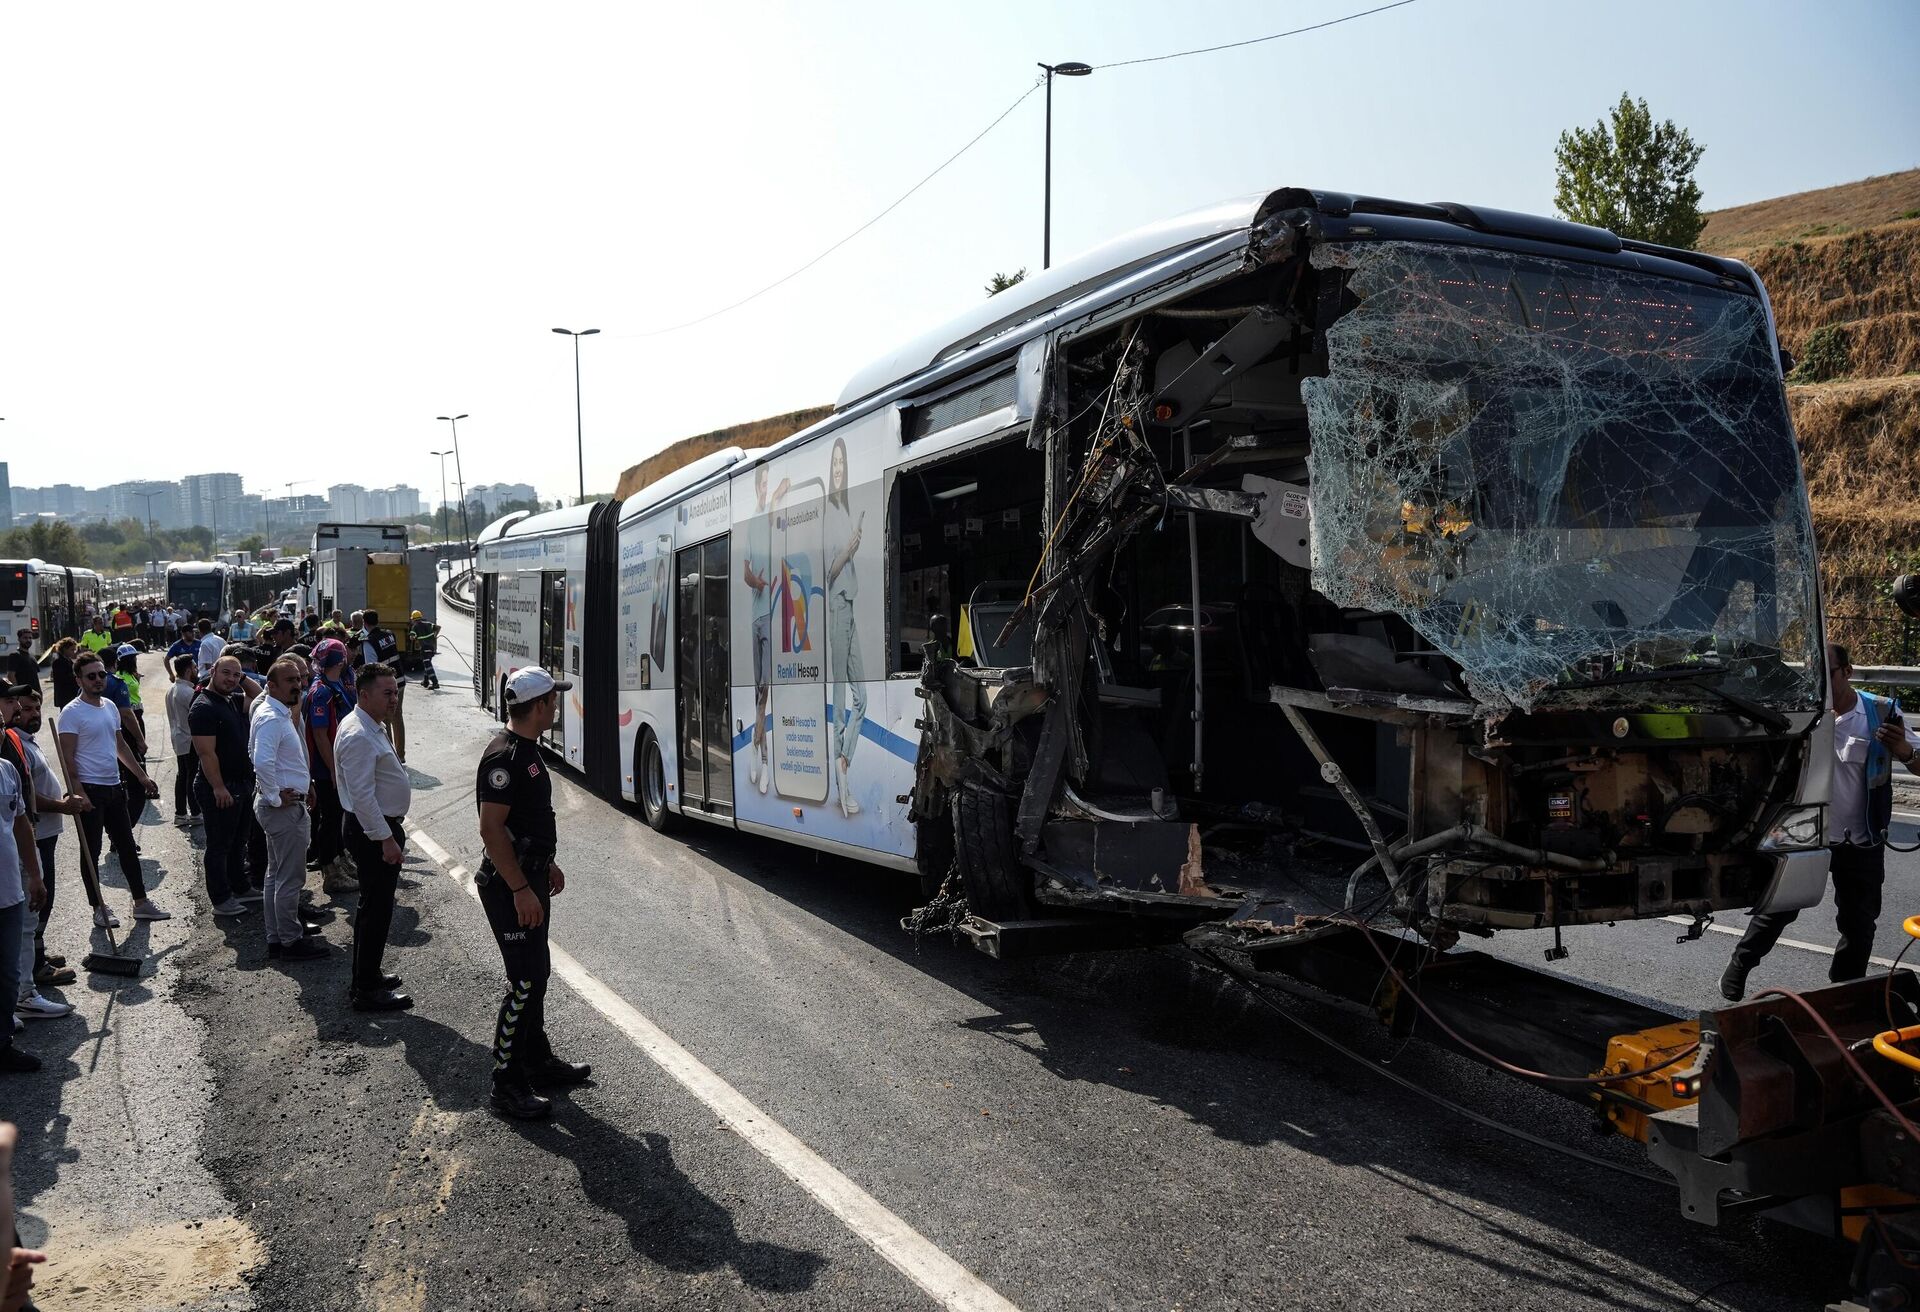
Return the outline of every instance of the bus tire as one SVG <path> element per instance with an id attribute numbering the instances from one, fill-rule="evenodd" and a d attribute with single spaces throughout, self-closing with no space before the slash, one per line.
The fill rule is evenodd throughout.
<path id="1" fill-rule="evenodd" d="M 635 791 L 643 818 L 651 829 L 659 833 L 667 833 L 673 828 L 677 818 L 667 803 L 663 760 L 656 735 L 649 729 L 642 731 L 635 753 L 636 772 Z"/>
<path id="2" fill-rule="evenodd" d="M 986 786 L 973 782 L 963 783 L 951 796 L 953 842 L 970 913 L 994 922 L 1034 918 L 1033 876 L 1019 861 L 1012 823 L 1010 798 Z"/>
<path id="3" fill-rule="evenodd" d="M 941 814 L 915 821 L 915 856 L 920 894 L 924 904 L 930 903 L 940 894 L 953 867 L 955 856 L 954 822 L 951 814 Z"/>

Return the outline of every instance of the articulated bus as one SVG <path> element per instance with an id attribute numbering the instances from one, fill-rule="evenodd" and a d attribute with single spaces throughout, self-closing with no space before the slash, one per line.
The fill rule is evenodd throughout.
<path id="1" fill-rule="evenodd" d="M 476 546 L 476 695 L 498 713 L 504 677 L 530 663 L 573 681 L 550 744 L 600 792 L 637 802 L 653 826 L 693 817 L 938 878 L 957 867 L 974 913 L 1006 922 L 1092 909 L 1217 921 L 1304 842 L 1373 857 L 1334 886 L 1441 943 L 1469 932 L 1812 904 L 1825 884 L 1825 668 L 1810 512 L 1784 398 L 1778 342 L 1764 288 L 1744 264 L 1551 219 L 1287 188 L 1162 222 L 1025 281 L 862 370 L 823 421 L 766 449 L 716 451 L 623 500 L 495 522 Z"/>
<path id="2" fill-rule="evenodd" d="M 103 603 L 101 576 L 89 569 L 51 564 L 39 559 L 0 561 L 0 637 L 11 650 L 18 633 L 25 630 L 33 635 L 32 650 L 37 657 L 62 637 L 78 636 Z"/>

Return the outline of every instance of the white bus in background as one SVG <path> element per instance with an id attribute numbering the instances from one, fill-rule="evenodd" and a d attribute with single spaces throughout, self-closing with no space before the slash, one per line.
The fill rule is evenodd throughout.
<path id="1" fill-rule="evenodd" d="M 196 618 L 204 615 L 218 622 L 229 615 L 234 604 L 233 567 L 224 563 L 205 561 L 174 562 L 168 567 L 166 577 L 166 599 L 170 605 L 182 607 Z"/>
<path id="2" fill-rule="evenodd" d="M 101 575 L 89 569 L 52 564 L 37 559 L 0 561 L 0 624 L 5 626 L 0 638 L 11 651 L 19 631 L 33 634 L 32 652 L 38 657 L 62 637 L 78 635 L 104 603 Z"/>

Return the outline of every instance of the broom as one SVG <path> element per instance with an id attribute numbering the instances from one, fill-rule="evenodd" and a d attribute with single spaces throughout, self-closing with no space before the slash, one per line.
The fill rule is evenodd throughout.
<path id="1" fill-rule="evenodd" d="M 111 926 L 104 926 L 111 950 L 110 955 L 90 952 L 82 958 L 82 967 L 91 973 L 103 974 L 134 978 L 140 975 L 143 963 L 141 959 L 121 957 Z M 78 844 L 82 857 L 82 878 L 92 906 L 97 909 L 105 906 L 100 887 L 96 863 L 78 814 L 73 817 Z M 60 764 L 63 787 L 69 795 L 76 795 L 66 775 L 66 763 L 58 745 L 58 726 L 55 722 L 55 756 Z"/>

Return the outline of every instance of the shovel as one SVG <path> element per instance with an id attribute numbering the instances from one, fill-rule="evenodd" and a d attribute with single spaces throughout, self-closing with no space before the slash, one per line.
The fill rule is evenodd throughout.
<path id="1" fill-rule="evenodd" d="M 111 954 L 89 953 L 82 958 L 81 966 L 89 972 L 132 978 L 140 976 L 143 963 L 141 959 L 119 956 L 117 941 L 111 928 L 105 927 L 111 950 Z M 99 908 L 105 906 L 100 887 L 96 863 L 79 816 L 74 815 L 75 832 L 82 858 L 82 878 L 92 907 Z M 58 727 L 55 723 L 55 757 L 60 763 L 63 786 L 71 796 L 73 791 L 66 777 L 65 761 L 58 748 Z"/>

